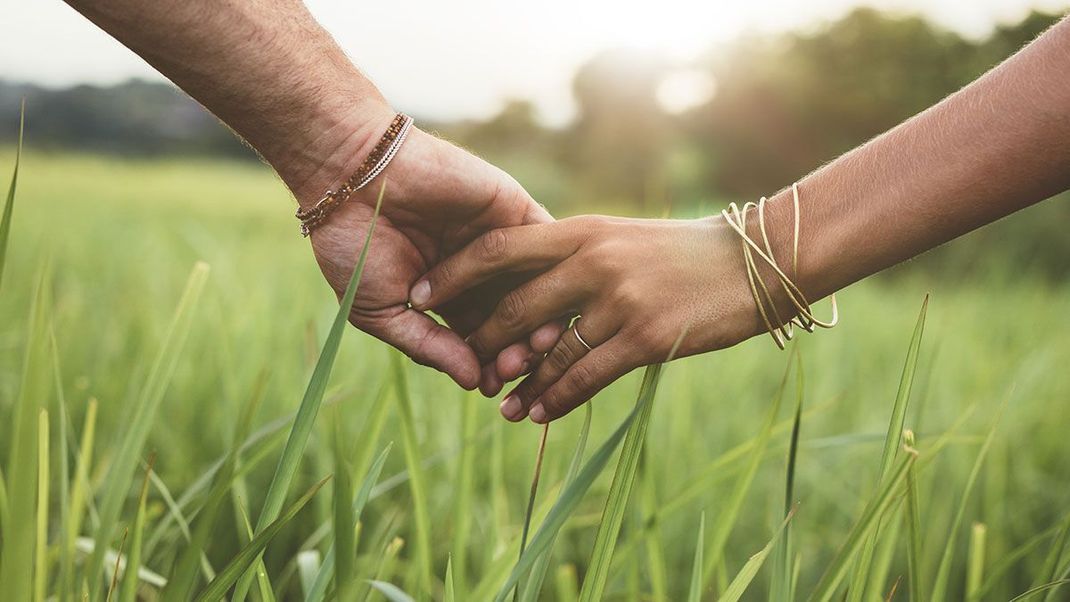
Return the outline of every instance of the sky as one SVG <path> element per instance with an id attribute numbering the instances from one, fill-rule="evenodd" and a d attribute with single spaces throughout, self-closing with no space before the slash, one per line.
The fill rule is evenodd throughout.
<path id="1" fill-rule="evenodd" d="M 434 119 L 484 118 L 495 113 L 509 99 L 533 100 L 543 121 L 552 124 L 566 122 L 573 110 L 570 82 L 577 67 L 603 48 L 634 47 L 655 51 L 683 62 L 697 58 L 714 46 L 744 33 L 815 27 L 862 4 L 892 11 L 923 14 L 939 24 L 969 36 L 984 36 L 996 23 L 1017 21 L 1032 8 L 1065 12 L 1070 0 L 651 0 L 541 0 L 537 2 L 513 0 L 396 0 L 360 3 L 349 0 L 307 0 L 308 7 L 356 63 L 399 110 Z M 163 79 L 137 57 L 58 0 L 11 0 L 0 16 L 0 78 L 55 87 L 81 83 L 109 84 L 133 77 Z M 708 93 L 710 86 L 679 77 L 666 102 L 686 105 L 686 93 Z"/>

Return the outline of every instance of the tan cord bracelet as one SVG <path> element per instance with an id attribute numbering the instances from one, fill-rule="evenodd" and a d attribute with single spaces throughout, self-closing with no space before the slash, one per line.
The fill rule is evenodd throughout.
<path id="1" fill-rule="evenodd" d="M 348 200 L 354 192 L 366 186 L 385 169 L 401 147 L 413 125 L 413 119 L 405 114 L 398 113 L 372 151 L 351 176 L 335 191 L 328 190 L 313 206 L 306 209 L 299 208 L 295 215 L 301 222 L 301 233 L 305 238 L 319 225 L 326 220 L 334 209 Z"/>
<path id="2" fill-rule="evenodd" d="M 828 321 L 819 320 L 813 314 L 808 301 L 800 289 L 784 272 L 775 259 L 765 224 L 765 207 L 767 199 L 763 196 L 758 203 L 746 202 L 741 210 L 734 202 L 721 213 L 727 223 L 740 235 L 749 284 L 759 313 L 775 343 L 780 349 L 784 349 L 787 341 L 791 339 L 796 325 L 812 333 L 815 327 L 832 328 L 838 321 L 838 310 L 835 294 L 830 296 L 832 315 Z M 771 293 L 761 277 L 755 258 L 755 254 L 771 267 L 797 313 L 796 317 L 784 322 L 777 310 Z M 797 184 L 792 184 L 794 210 L 792 272 L 797 275 L 800 225 L 800 204 Z M 753 208 L 757 209 L 758 219 L 763 245 L 759 246 L 746 232 L 747 212 Z"/>

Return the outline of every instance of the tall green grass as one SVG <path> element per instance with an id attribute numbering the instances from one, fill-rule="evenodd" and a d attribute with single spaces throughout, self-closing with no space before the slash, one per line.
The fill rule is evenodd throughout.
<path id="1" fill-rule="evenodd" d="M 1057 285 L 940 292 L 909 329 L 921 285 L 865 283 L 843 295 L 852 313 L 841 329 L 802 339 L 790 355 L 756 343 L 659 367 L 625 379 L 548 431 L 537 493 L 530 490 L 537 428 L 499 423 L 494 404 L 467 395 L 355 332 L 342 336 L 363 266 L 376 251 L 365 244 L 341 304 L 334 306 L 288 221 L 265 216 L 264 196 L 285 207 L 269 175 L 254 169 L 166 162 L 130 164 L 31 153 L 23 156 L 15 220 L 13 191 L 6 205 L 0 311 L 15 317 L 0 324 L 0 600 L 158 599 L 375 600 L 544 600 L 788 600 L 895 599 L 1058 600 L 1070 575 L 1068 494 L 1052 484 L 1070 478 L 1063 437 L 1070 384 L 1057 368 L 1070 360 L 1065 344 L 1042 337 L 1070 307 L 1070 295 Z M 62 169 L 78 181 L 87 201 L 75 203 L 38 170 Z M 1005 326 L 981 320 L 1012 304 L 1036 319 Z M 125 195 L 124 189 L 161 191 L 152 206 Z M 1014 397 L 993 429 L 1003 394 L 1013 384 Z M 1012 440 L 1013 470 L 995 452 Z M 532 535 L 520 553 L 525 524 Z M 405 453 L 388 455 L 391 440 Z M 940 340 L 939 363 L 929 349 Z"/>

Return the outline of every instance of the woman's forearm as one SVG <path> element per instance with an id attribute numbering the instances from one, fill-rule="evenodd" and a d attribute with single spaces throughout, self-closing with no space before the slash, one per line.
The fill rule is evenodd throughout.
<path id="1" fill-rule="evenodd" d="M 810 298 L 821 298 L 854 282 L 1025 207 L 1070 188 L 1070 20 L 1065 19 L 1026 48 L 962 90 L 883 135 L 833 161 L 801 181 L 801 236 L 798 280 Z M 784 191 L 771 200 L 768 217 L 778 233 L 772 237 L 780 248 L 777 257 L 790 258 L 791 190 Z"/>
<path id="2" fill-rule="evenodd" d="M 392 116 L 379 92 L 354 66 L 330 36 L 297 0 L 249 0 L 241 2 L 220 2 L 213 0 L 67 0 L 70 5 L 139 55 L 225 122 L 272 164 L 301 202 L 313 200 L 342 173 L 341 163 L 375 141 Z"/>

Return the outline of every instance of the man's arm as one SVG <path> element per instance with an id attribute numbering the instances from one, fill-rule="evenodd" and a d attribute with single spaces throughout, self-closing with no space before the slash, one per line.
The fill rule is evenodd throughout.
<path id="1" fill-rule="evenodd" d="M 328 33 L 317 23 L 301 2 L 294 0 L 245 0 L 241 1 L 163 0 L 148 2 L 136 0 L 68 0 L 68 4 L 134 51 L 232 128 L 270 162 L 302 204 L 315 200 L 328 188 L 349 175 L 343 172 L 348 159 L 373 145 L 393 115 L 382 95 L 355 67 Z"/>
<path id="2" fill-rule="evenodd" d="M 68 0 L 69 4 L 153 65 L 237 132 L 272 165 L 303 207 L 315 203 L 324 192 L 344 182 L 372 149 L 395 115 L 373 84 L 365 78 L 298 0 Z M 507 289 L 495 282 L 438 311 L 450 328 L 407 306 L 408 290 L 420 274 L 488 229 L 550 221 L 550 216 L 509 175 L 454 146 L 414 128 L 396 156 L 373 184 L 355 193 L 312 233 L 311 243 L 322 272 L 339 297 L 344 290 L 369 227 L 380 183 L 386 186 L 381 219 L 350 320 L 355 326 L 396 347 L 415 361 L 449 373 L 462 387 L 473 388 L 482 380 L 479 361 L 462 338 L 481 322 Z M 513 346 L 510 379 L 519 374 L 533 350 L 526 342 Z M 541 339 L 551 344 L 563 327 L 552 323 L 533 339 L 537 351 Z M 496 391 L 502 383 L 489 375 L 481 381 L 484 392 Z"/>

